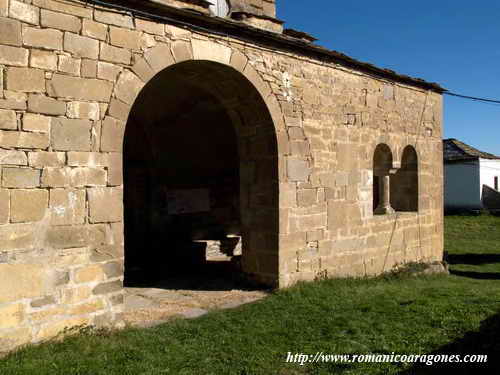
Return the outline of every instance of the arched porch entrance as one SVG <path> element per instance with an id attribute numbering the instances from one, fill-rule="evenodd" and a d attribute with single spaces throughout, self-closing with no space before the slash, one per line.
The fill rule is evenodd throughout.
<path id="1" fill-rule="evenodd" d="M 143 88 L 133 104 L 126 126 L 123 153 L 124 177 L 125 249 L 125 285 L 146 280 L 155 281 L 176 273 L 203 273 L 213 255 L 232 260 L 232 265 L 220 272 L 240 272 L 250 278 L 269 285 L 277 285 L 279 276 L 278 245 L 278 154 L 275 128 L 265 101 L 255 87 L 242 73 L 227 65 L 205 60 L 188 60 L 168 67 L 156 74 Z"/>

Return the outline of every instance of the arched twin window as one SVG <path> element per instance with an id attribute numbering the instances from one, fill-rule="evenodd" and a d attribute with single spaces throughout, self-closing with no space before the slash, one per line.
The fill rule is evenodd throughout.
<path id="1" fill-rule="evenodd" d="M 415 149 L 411 146 L 407 146 L 403 151 L 401 163 L 401 167 L 391 178 L 391 205 L 396 211 L 411 212 L 418 211 L 418 198 L 419 192 L 418 169 L 418 157 Z"/>
<path id="2" fill-rule="evenodd" d="M 384 144 L 379 144 L 375 149 L 373 161 L 373 212 L 378 215 L 389 214 L 396 211 L 407 212 L 418 211 L 418 196 L 419 192 L 418 173 L 418 158 L 415 149 L 411 146 L 407 146 L 403 151 L 400 168 L 393 168 L 393 157 L 390 148 Z"/>

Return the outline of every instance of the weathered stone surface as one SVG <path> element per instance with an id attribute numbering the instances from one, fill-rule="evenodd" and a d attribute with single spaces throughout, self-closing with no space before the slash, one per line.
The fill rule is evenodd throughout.
<path id="1" fill-rule="evenodd" d="M 113 188 L 94 188 L 88 189 L 89 211 L 89 220 L 93 223 L 112 222 L 121 221 L 123 218 L 123 190 L 120 188 Z"/>
<path id="2" fill-rule="evenodd" d="M 312 206 L 313 205 L 317 203 L 317 193 L 316 189 L 302 189 L 297 191 L 297 199 L 299 206 L 306 207 Z"/>
<path id="3" fill-rule="evenodd" d="M 116 262 L 109 262 L 105 264 L 104 263 L 103 269 L 105 274 L 107 278 L 112 278 L 119 277 L 123 275 L 124 268 L 123 267 L 123 262 L 119 261 L 114 261 Z"/>
<path id="4" fill-rule="evenodd" d="M 70 166 L 79 166 L 98 167 L 102 167 L 107 166 L 109 162 L 108 163 L 107 155 L 102 153 L 92 152 L 68 152 L 67 155 L 68 160 L 67 163 Z"/>
<path id="5" fill-rule="evenodd" d="M 27 49 L 9 46 L 4 45 L 0 45 L 0 64 L 10 65 L 15 66 L 28 66 L 28 57 L 29 53 Z"/>
<path id="6" fill-rule="evenodd" d="M 146 20 L 141 19 L 136 17 L 135 22 L 137 31 L 138 30 L 146 32 L 152 34 L 163 36 L 164 34 L 164 25 Z"/>
<path id="7" fill-rule="evenodd" d="M 118 186 L 123 184 L 123 175 L 122 154 L 120 153 L 107 153 L 108 176 L 108 185 L 113 186 Z"/>
<path id="8" fill-rule="evenodd" d="M 49 144 L 49 139 L 48 134 L 26 132 L 16 131 L 0 131 L 0 143 L 5 147 L 25 148 L 30 149 L 46 149 Z"/>
<path id="9" fill-rule="evenodd" d="M 144 87 L 144 83 L 133 73 L 127 70 L 126 70 L 121 73 L 116 86 L 115 91 L 115 96 L 120 100 L 128 104 L 132 104 L 142 88 Z"/>
<path id="10" fill-rule="evenodd" d="M 23 40 L 24 44 L 33 47 L 45 48 L 46 49 L 62 50 L 63 42 L 63 34 L 61 31 L 52 29 L 27 28 L 23 30 Z"/>
<path id="11" fill-rule="evenodd" d="M 21 168 L 3 168 L 2 181 L 2 186 L 10 188 L 32 188 L 40 186 L 40 171 L 35 169 Z"/>
<path id="12" fill-rule="evenodd" d="M 51 214 L 51 223 L 54 225 L 65 225 L 84 224 L 86 211 L 85 210 L 85 201 L 86 195 L 85 190 L 65 189 L 50 189 L 50 197 L 49 206 Z"/>
<path id="13" fill-rule="evenodd" d="M 11 222 L 19 223 L 20 222 L 33 222 L 42 220 L 44 218 L 48 205 L 48 191 L 43 189 L 32 189 L 24 190 L 16 189 L 11 191 Z"/>
<path id="14" fill-rule="evenodd" d="M 101 42 L 100 46 L 100 50 L 99 59 L 105 61 L 114 63 L 129 64 L 131 60 L 131 53 L 129 50 L 122 48 L 112 46 L 105 43 Z"/>
<path id="15" fill-rule="evenodd" d="M 116 281 L 108 282 L 97 285 L 93 290 L 93 294 L 98 295 L 111 293 L 116 292 L 121 290 L 122 286 L 122 282 L 118 280 Z"/>
<path id="16" fill-rule="evenodd" d="M 63 187 L 67 187 L 71 186 L 71 169 L 69 168 L 47 167 L 43 169 L 41 176 L 41 186 L 46 187 L 54 188 Z"/>
<path id="17" fill-rule="evenodd" d="M 100 79 L 104 79 L 112 82 L 116 81 L 116 79 L 121 70 L 122 70 L 121 67 L 114 64 L 103 62 L 99 62 L 98 64 L 97 73 L 97 77 Z"/>
<path id="18" fill-rule="evenodd" d="M 297 159 L 293 159 L 289 158 L 287 161 L 287 172 L 288 178 L 292 181 L 307 181 L 311 172 L 311 170 L 308 161 L 304 160 Z"/>
<path id="19" fill-rule="evenodd" d="M 106 185 L 107 176 L 105 168 L 89 168 L 91 167 L 83 168 L 71 168 L 67 167 L 63 168 L 56 168 L 48 167 L 43 169 L 41 180 L 42 186 L 51 187 L 69 187 L 104 186 Z"/>
<path id="20" fill-rule="evenodd" d="M 156 73 L 165 68 L 171 65 L 175 62 L 169 45 L 165 44 L 160 44 L 157 46 L 152 48 L 145 53 L 144 56 L 145 59 L 153 70 Z"/>
<path id="21" fill-rule="evenodd" d="M 41 26 L 51 28 L 57 29 L 79 33 L 82 27 L 82 23 L 80 19 L 74 16 L 51 11 L 43 9 L 41 9 Z"/>
<path id="22" fill-rule="evenodd" d="M 92 264 L 94 265 L 89 265 L 76 270 L 75 269 L 74 277 L 75 283 L 79 283 L 98 282 L 104 280 L 105 276 L 104 271 L 102 265 L 96 264 Z"/>
<path id="23" fill-rule="evenodd" d="M 51 127 L 51 144 L 54 150 L 63 151 L 90 151 L 90 136 L 91 122 L 87 120 L 68 119 L 58 118 L 54 118 Z"/>
<path id="24" fill-rule="evenodd" d="M 107 37 L 108 27 L 107 25 L 97 22 L 93 21 L 89 19 L 84 19 L 83 21 L 83 25 L 82 34 L 86 36 L 100 40 L 105 41 Z"/>
<path id="25" fill-rule="evenodd" d="M 128 119 L 129 112 L 130 110 L 130 106 L 114 98 L 111 101 L 108 111 L 110 116 L 117 119 L 124 121 Z"/>
<path id="26" fill-rule="evenodd" d="M 37 311 L 33 311 L 29 313 L 29 318 L 32 323 L 38 323 L 50 321 L 56 318 L 60 318 L 60 316 L 66 313 L 66 309 L 60 306 L 52 306 L 46 309 L 40 309 Z"/>
<path id="27" fill-rule="evenodd" d="M 36 7 L 22 2 L 17 0 L 11 0 L 9 8 L 9 17 L 31 24 L 35 25 L 39 25 L 39 9 Z"/>
<path id="28" fill-rule="evenodd" d="M 147 62 L 142 57 L 135 59 L 135 63 L 132 68 L 133 72 L 144 82 L 147 83 L 154 75 L 155 74 Z"/>
<path id="29" fill-rule="evenodd" d="M 206 60 L 219 62 L 223 64 L 229 65 L 232 51 L 229 47 L 210 41 L 204 40 L 192 39 L 193 55 L 196 60 Z"/>
<path id="30" fill-rule="evenodd" d="M 135 50 L 139 50 L 141 42 L 141 33 L 137 31 L 111 26 L 109 30 L 110 42 L 112 45 L 124 48 Z"/>
<path id="31" fill-rule="evenodd" d="M 6 18 L 0 18 L 0 44 L 16 46 L 21 46 L 22 42 L 21 29 L 21 23 L 18 21 Z"/>
<path id="32" fill-rule="evenodd" d="M 92 18 L 92 13 L 93 11 L 91 7 L 83 7 L 79 4 L 75 4 L 75 3 L 71 1 L 61 0 L 33 0 L 33 4 L 39 7 L 63 13 L 85 18 Z"/>
<path id="33" fill-rule="evenodd" d="M 125 129 L 125 124 L 121 121 L 120 121 L 108 116 L 104 120 L 102 124 L 101 135 L 101 151 L 108 152 L 120 152 L 122 148 L 123 138 L 124 133 Z"/>
<path id="34" fill-rule="evenodd" d="M 38 68 L 46 70 L 57 70 L 58 56 L 53 53 L 54 52 L 32 49 L 30 56 L 30 66 L 34 68 Z"/>
<path id="35" fill-rule="evenodd" d="M 50 115 L 64 115 L 66 112 L 66 103 L 43 95 L 30 94 L 28 98 L 28 111 L 32 112 Z"/>
<path id="36" fill-rule="evenodd" d="M 192 50 L 191 43 L 186 41 L 174 41 L 171 46 L 173 55 L 176 62 L 180 62 L 188 60 L 190 60 L 193 58 L 193 54 Z"/>
<path id="37" fill-rule="evenodd" d="M 13 328 L 21 324 L 24 319 L 25 310 L 23 304 L 19 303 L 15 303 L 0 307 L 0 329 Z"/>
<path id="38" fill-rule="evenodd" d="M 28 327 L 24 327 L 22 328 L 18 328 L 13 330 L 11 329 L 7 330 L 0 338 L 0 347 L 3 352 L 6 352 L 15 349 L 20 346 L 23 345 L 32 340 L 32 329 Z"/>
<path id="39" fill-rule="evenodd" d="M 12 110 L 4 110 L 0 109 L 0 129 L 8 129 L 13 130 L 17 129 L 17 119 L 16 112 Z"/>
<path id="40" fill-rule="evenodd" d="M 98 103 L 84 102 L 76 101 L 67 103 L 67 116 L 70 118 L 84 119 L 88 119 L 96 121 L 100 119 L 100 108 Z"/>
<path id="41" fill-rule="evenodd" d="M 26 100 L 10 99 L 0 99 L 0 108 L 8 109 L 21 110 L 26 110 L 27 106 L 26 104 Z"/>
<path id="42" fill-rule="evenodd" d="M 112 85 L 110 82 L 100 80 L 71 77 L 58 74 L 54 74 L 53 78 L 49 82 L 49 84 L 52 89 L 52 96 L 61 97 L 71 99 L 95 101 L 100 101 L 104 102 L 108 101 L 111 95 Z"/>
<path id="43" fill-rule="evenodd" d="M 4 224 L 8 223 L 9 219 L 10 207 L 10 194 L 9 190 L 5 189 L 0 189 L 0 224 Z"/>
<path id="44" fill-rule="evenodd" d="M 6 150 L 0 149 L 0 165 L 27 165 L 27 158 L 25 152 L 21 151 L 10 150 Z"/>
<path id="45" fill-rule="evenodd" d="M 85 59 L 82 60 L 81 70 L 81 74 L 83 78 L 96 78 L 97 76 L 97 62 L 93 60 Z"/>
<path id="46" fill-rule="evenodd" d="M 45 341 L 51 339 L 55 337 L 63 332 L 65 328 L 75 327 L 77 326 L 82 327 L 90 323 L 90 319 L 86 317 L 81 317 L 77 318 L 73 318 L 60 320 L 56 320 L 55 322 L 48 323 L 40 328 L 35 338 L 37 342 Z"/>
<path id="47" fill-rule="evenodd" d="M 105 11 L 95 10 L 94 16 L 95 20 L 103 23 L 133 29 L 133 21 L 131 17 L 127 15 L 114 12 L 109 12 Z"/>
<path id="48" fill-rule="evenodd" d="M 8 8 L 9 0 L 0 0 L 0 17 L 7 17 L 8 15 Z"/>
<path id="49" fill-rule="evenodd" d="M 28 162 L 31 167 L 37 168 L 41 169 L 47 167 L 60 167 L 64 166 L 66 158 L 64 152 L 49 152 L 40 151 L 36 152 L 28 152 Z"/>
<path id="50" fill-rule="evenodd" d="M 59 55 L 58 66 L 58 70 L 64 73 L 66 73 L 77 76 L 80 76 L 81 72 L 81 59 L 77 58 L 76 59 L 66 55 Z"/>
<path id="51" fill-rule="evenodd" d="M 25 68 L 11 67 L 6 69 L 6 75 L 7 89 L 9 90 L 25 92 L 45 92 L 45 78 L 44 71 L 39 69 Z"/>
<path id="52" fill-rule="evenodd" d="M 47 116 L 34 114 L 30 113 L 26 113 L 23 117 L 23 130 L 26 131 L 46 133 L 50 132 L 50 127 L 52 118 Z"/>
<path id="53" fill-rule="evenodd" d="M 230 61 L 230 65 L 237 70 L 241 72 L 243 72 L 248 62 L 248 58 L 242 53 L 238 51 L 233 51 Z"/>
<path id="54" fill-rule="evenodd" d="M 52 296 L 47 296 L 42 298 L 34 300 L 30 303 L 30 306 L 34 308 L 38 308 L 43 307 L 49 305 L 55 304 L 56 302 L 55 298 Z"/>
<path id="55" fill-rule="evenodd" d="M 101 246 L 106 240 L 106 234 L 104 228 L 99 225 L 67 225 L 62 226 L 52 226 L 47 230 L 46 239 L 47 245 L 55 249 L 66 249 L 77 248 L 87 246 Z"/>
<path id="56" fill-rule="evenodd" d="M 45 271 L 41 265 L 29 264 L 0 264 L 0 303 L 3 303 L 20 300 L 24 298 L 42 296 L 47 285 L 47 278 L 45 275 Z M 18 235 L 23 235 L 20 231 Z M 0 243 L 4 241 L 0 238 Z"/>
<path id="57" fill-rule="evenodd" d="M 97 248 L 93 250 L 90 256 L 90 262 L 101 262 L 119 259 L 119 258 L 123 258 L 124 254 L 124 250 L 122 245 L 108 245 L 102 246 Z"/>
<path id="58" fill-rule="evenodd" d="M 89 168 L 75 168 L 71 169 L 71 185 L 76 187 L 91 186 L 106 186 L 107 176 L 105 168 Z"/>
<path id="59" fill-rule="evenodd" d="M 64 35 L 64 50 L 72 53 L 76 57 L 80 57 L 92 59 L 97 59 L 99 55 L 99 42 L 91 38 L 67 32 Z"/>
<path id="60" fill-rule="evenodd" d="M 103 309 L 107 306 L 106 305 L 103 301 L 103 299 L 96 299 L 82 304 L 80 304 L 69 309 L 68 314 L 73 315 L 80 315 L 94 313 Z"/>

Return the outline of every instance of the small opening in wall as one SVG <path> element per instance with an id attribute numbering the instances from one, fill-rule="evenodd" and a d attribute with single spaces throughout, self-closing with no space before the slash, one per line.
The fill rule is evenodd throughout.
<path id="1" fill-rule="evenodd" d="M 401 162 L 401 168 L 397 170 L 397 172 L 391 176 L 390 186 L 391 192 L 391 205 L 396 211 L 407 212 L 414 212 L 418 211 L 418 198 L 419 192 L 418 169 L 418 157 L 415 149 L 411 146 L 407 146 L 403 151 Z"/>
<path id="2" fill-rule="evenodd" d="M 494 178 L 494 189 L 498 191 L 499 189 L 499 178 L 500 177 L 496 176 Z"/>
<path id="3" fill-rule="evenodd" d="M 390 204 L 390 174 L 392 169 L 393 161 L 392 153 L 389 147 L 384 144 L 379 144 L 375 149 L 373 161 L 373 211 L 375 215 L 389 214 L 394 212 Z"/>

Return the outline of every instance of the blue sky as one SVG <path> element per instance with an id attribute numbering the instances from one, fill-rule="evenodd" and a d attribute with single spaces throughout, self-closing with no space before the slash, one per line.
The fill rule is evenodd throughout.
<path id="1" fill-rule="evenodd" d="M 278 17 L 286 22 L 285 27 L 306 31 L 318 38 L 317 44 L 342 52 L 354 58 L 405 74 L 438 83 L 451 92 L 500 100 L 500 1 L 487 0 L 473 1 L 456 0 L 384 1 L 359 1 L 353 2 L 330 0 L 277 0 Z M 457 138 L 484 151 L 500 154 L 500 104 L 485 104 L 444 96 L 444 138 Z"/>

